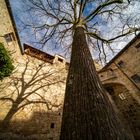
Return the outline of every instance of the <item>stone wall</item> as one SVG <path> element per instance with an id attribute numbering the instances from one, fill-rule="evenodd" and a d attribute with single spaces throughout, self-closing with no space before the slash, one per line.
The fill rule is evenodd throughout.
<path id="1" fill-rule="evenodd" d="M 0 0 L 0 7 L 1 10 L 0 15 L 0 40 L 8 50 L 10 53 L 14 63 L 15 69 L 12 75 L 0 82 L 0 99 L 1 97 L 0 106 L 0 121 L 2 122 L 5 117 L 10 109 L 13 103 L 11 102 L 15 102 L 18 97 L 22 92 L 22 97 L 31 94 L 27 98 L 18 105 L 19 109 L 17 111 L 13 116 L 10 121 L 9 129 L 5 134 L 0 132 L 0 139 L 17 138 L 22 139 L 20 138 L 26 139 L 32 137 L 38 139 L 58 139 L 60 131 L 62 108 L 65 86 L 66 72 L 65 68 L 63 64 L 57 61 L 59 56 L 55 57 L 55 62 L 53 65 L 49 63 L 45 63 L 28 55 L 21 55 L 20 49 L 15 32 L 12 21 L 9 15 L 6 4 L 5 5 L 5 0 Z M 44 101 L 44 103 L 37 103 L 37 101 Z M 35 102 L 35 103 L 29 104 L 29 101 Z M 32 86 L 29 85 L 35 82 Z M 36 75 L 36 70 L 38 72 Z M 30 94 L 33 90 L 34 92 Z M 26 104 L 29 105 L 22 106 Z M 1 132 L 4 130 L 0 130 Z"/>
<path id="2" fill-rule="evenodd" d="M 61 125 L 62 109 L 63 102 L 65 89 L 65 83 L 67 72 L 66 68 L 65 70 L 66 63 L 65 59 L 58 55 L 54 56 L 53 63 L 47 63 L 27 54 L 21 55 L 20 49 L 10 17 L 4 0 L 0 0 L 0 7 L 1 11 L 0 16 L 0 42 L 3 42 L 5 46 L 10 52 L 14 61 L 15 69 L 11 76 L 0 83 L 0 98 L 2 99 L 0 102 L 0 119 L 2 122 L 11 107 L 13 102 L 15 102 L 19 95 L 22 93 L 22 98 L 24 98 L 23 102 L 16 102 L 16 104 L 18 103 L 18 109 L 11 119 L 9 128 L 5 134 L 0 132 L 0 138 L 3 139 L 13 137 L 15 140 L 18 136 L 19 139 L 31 139 L 58 140 L 60 132 Z M 135 74 L 140 74 L 140 51 L 139 47 L 135 47 L 140 43 L 140 39 L 138 39 L 134 42 L 130 44 L 132 45 L 127 49 L 105 69 L 99 72 L 99 76 L 106 89 L 107 89 L 112 103 L 117 107 L 118 114 L 121 116 L 124 121 L 126 126 L 130 127 L 135 134 L 135 137 L 139 137 L 139 113 L 140 93 L 139 89 L 140 87 L 140 82 L 136 83 L 130 78 Z M 123 61 L 122 67 L 118 67 L 118 63 L 121 61 Z M 98 69 L 99 65 L 95 63 Z"/>
<path id="3" fill-rule="evenodd" d="M 54 139 L 58 139 L 60 131 L 61 120 L 63 100 L 65 88 L 65 83 L 67 72 L 63 64 L 55 62 L 54 64 L 46 63 L 40 60 L 38 60 L 25 54 L 20 58 L 19 58 L 15 64 L 16 69 L 14 71 L 12 75 L 1 82 L 1 88 L 0 100 L 1 98 L 0 104 L 1 104 L 0 108 L 1 112 L 0 113 L 0 118 L 2 122 L 5 117 L 15 102 L 17 104 L 17 110 L 12 117 L 10 121 L 9 131 L 20 134 L 27 135 L 42 135 L 46 135 L 46 137 L 50 137 Z M 54 126 L 50 127 L 52 121 Z M 18 102 L 18 99 L 23 100 Z"/>
<path id="4" fill-rule="evenodd" d="M 0 42 L 3 43 L 5 47 L 9 50 L 11 54 L 15 54 L 11 56 L 14 58 L 12 59 L 16 60 L 16 58 L 21 56 L 20 46 L 19 46 L 15 32 L 11 19 L 9 15 L 5 1 L 6 0 L 0 0 Z"/>
<path id="5" fill-rule="evenodd" d="M 108 65 L 99 72 L 99 76 L 105 88 L 108 92 L 116 105 L 119 111 L 118 112 L 119 116 L 120 116 L 126 120 L 125 125 L 130 127 L 135 137 L 137 140 L 140 136 L 140 120 L 139 122 L 140 114 L 140 78 L 140 64 L 139 66 L 140 58 L 140 33 L 136 38 L 131 41 L 126 47 L 125 51 L 119 53 L 119 56 L 115 57 Z M 133 75 L 135 75 L 139 76 L 139 77 L 136 82 L 133 78 L 132 79 Z"/>

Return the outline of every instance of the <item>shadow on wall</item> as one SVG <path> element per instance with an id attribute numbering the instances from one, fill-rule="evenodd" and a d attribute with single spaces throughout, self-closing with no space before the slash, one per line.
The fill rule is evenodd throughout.
<path id="1" fill-rule="evenodd" d="M 61 75 L 65 69 L 60 67 L 61 68 L 56 68 L 51 65 L 44 62 L 38 62 L 25 58 L 26 61 L 21 62 L 17 66 L 15 70 L 12 75 L 0 83 L 0 119 L 2 119 L 0 126 L 1 127 L 0 132 L 0 140 L 11 140 L 11 139 L 15 140 L 21 137 L 26 137 L 26 139 L 32 135 L 32 137 L 46 137 L 47 135 L 47 140 L 52 139 L 57 140 L 58 135 L 60 128 L 59 128 L 61 116 L 58 112 L 52 111 L 61 108 L 62 103 L 61 100 L 59 102 L 59 97 L 61 97 L 63 90 L 60 90 L 65 82 L 65 77 Z M 20 117 L 28 121 L 18 121 L 17 118 Z M 29 121 L 24 113 L 25 112 L 29 117 L 33 113 Z M 41 110 L 48 110 L 50 113 L 39 111 Z"/>
<path id="2" fill-rule="evenodd" d="M 139 140 L 140 136 L 140 110 L 140 106 L 136 100 L 134 99 L 132 95 L 125 86 L 117 83 L 111 84 L 113 83 L 107 84 L 105 84 L 104 87 L 109 94 L 113 103 L 113 106 L 114 104 L 116 109 L 117 107 L 117 113 L 120 118 L 122 121 L 125 127 L 129 133 L 130 135 L 132 132 L 136 140 Z"/>
<path id="3" fill-rule="evenodd" d="M 0 140 L 9 140 L 14 139 L 14 140 L 18 139 L 22 140 L 26 139 L 26 140 L 30 139 L 37 140 L 58 140 L 59 138 L 60 131 L 61 125 L 61 117 L 62 117 L 61 113 L 57 111 L 53 112 L 46 112 L 42 111 L 44 112 L 33 112 L 33 113 L 30 119 L 25 121 L 21 121 L 15 120 L 17 121 L 11 121 L 11 122 L 8 128 L 5 129 L 1 127 L 0 130 Z M 0 123 L 2 123 L 1 121 Z"/>

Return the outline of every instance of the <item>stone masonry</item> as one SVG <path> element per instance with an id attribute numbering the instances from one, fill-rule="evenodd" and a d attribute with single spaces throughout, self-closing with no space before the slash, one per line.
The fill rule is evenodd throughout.
<path id="1" fill-rule="evenodd" d="M 0 42 L 4 43 L 5 47 L 10 51 L 14 63 L 15 69 L 12 75 L 0 82 L 0 121 L 2 122 L 5 117 L 10 109 L 13 103 L 18 103 L 18 107 L 16 113 L 12 117 L 10 121 L 10 128 L 5 135 L 1 132 L 4 130 L 0 130 L 0 138 L 2 139 L 6 137 L 15 137 L 18 135 L 23 138 L 29 138 L 49 140 L 59 140 L 59 137 L 61 125 L 62 110 L 65 88 L 65 84 L 67 73 L 68 67 L 69 65 L 63 57 L 58 55 L 53 56 L 49 54 L 40 51 L 36 49 L 29 45 L 25 44 L 23 50 L 19 42 L 19 39 L 10 9 L 6 7 L 10 5 L 4 0 L 0 0 Z M 139 35 L 131 41 L 128 45 L 105 66 L 99 71 L 99 66 L 96 62 L 95 64 L 99 72 L 99 76 L 106 90 L 112 104 L 113 104 L 114 108 L 120 117 L 124 121 L 124 125 L 128 127 L 128 131 L 132 131 L 134 135 L 136 140 L 140 137 L 140 124 L 139 120 L 140 114 L 139 107 L 140 101 L 140 64 L 139 66 L 140 58 L 140 35 Z M 24 100 L 21 102 L 15 100 L 19 97 Z"/>

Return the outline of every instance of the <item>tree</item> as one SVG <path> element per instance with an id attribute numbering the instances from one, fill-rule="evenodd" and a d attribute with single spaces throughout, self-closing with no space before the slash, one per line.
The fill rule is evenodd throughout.
<path id="1" fill-rule="evenodd" d="M 131 23 L 128 17 L 123 16 L 122 10 L 126 8 L 132 2 L 126 1 L 123 5 L 123 0 L 57 0 L 26 0 L 25 2 L 28 13 L 32 18 L 30 23 L 26 24 L 28 27 L 32 27 L 36 33 L 40 33 L 39 39 L 39 43 L 43 45 L 43 46 L 47 43 L 52 40 L 54 46 L 60 46 L 71 47 L 71 41 L 72 43 L 72 49 L 70 65 L 67 81 L 62 122 L 62 126 L 60 140 L 94 140 L 92 139 L 101 140 L 112 140 L 116 139 L 121 140 L 128 139 L 122 127 L 117 118 L 107 97 L 96 72 L 92 57 L 88 47 L 88 45 L 95 47 L 101 52 L 105 54 L 105 50 L 104 46 L 107 45 L 111 49 L 109 44 L 116 40 L 128 35 L 138 32 L 140 30 L 139 27 Z M 103 30 L 100 30 L 100 24 L 106 24 L 106 26 L 108 22 L 113 22 L 113 16 L 119 17 L 121 22 L 116 24 L 114 24 L 118 26 L 110 31 L 115 31 L 115 36 L 111 38 L 104 38 L 107 34 L 103 34 Z M 87 10 L 88 7 L 91 10 Z"/>
<path id="2" fill-rule="evenodd" d="M 24 63 L 19 63 L 15 71 L 9 78 L 10 79 L 6 81 L 6 83 L 2 82 L 1 89 L 0 102 L 3 107 L 5 103 L 7 107 L 10 103 L 10 107 L 5 117 L 2 122 L 1 126 L 3 130 L 7 130 L 9 127 L 10 122 L 14 115 L 18 112 L 20 112 L 25 108 L 30 105 L 35 105 L 42 104 L 46 105 L 47 110 L 51 111 L 53 108 L 57 108 L 61 106 L 61 104 L 56 101 L 55 100 L 57 100 L 57 97 L 53 97 L 56 95 L 52 95 L 52 98 L 54 98 L 54 103 L 51 99 L 47 99 L 47 95 L 51 94 L 50 89 L 53 85 L 53 88 L 58 88 L 64 81 L 65 83 L 65 76 L 60 75 L 64 72 L 64 68 L 53 68 L 48 64 L 44 62 L 40 62 L 36 64 L 34 64 L 34 60 L 31 59 L 33 58 L 26 58 L 22 58 L 24 61 Z"/>
<path id="3" fill-rule="evenodd" d="M 13 64 L 12 63 L 12 59 L 11 61 L 10 55 L 6 49 L 5 49 L 3 44 L 1 42 L 0 44 L 0 80 L 1 80 L 5 77 L 9 76 L 12 72 L 14 68 Z"/>

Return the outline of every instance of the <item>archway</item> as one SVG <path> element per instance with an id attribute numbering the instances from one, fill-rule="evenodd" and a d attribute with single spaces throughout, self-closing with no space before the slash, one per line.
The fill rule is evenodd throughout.
<path id="1" fill-rule="evenodd" d="M 133 97 L 127 88 L 123 85 L 119 83 L 107 83 L 102 85 L 104 86 L 104 87 L 111 97 L 111 98 L 114 102 L 118 110 L 118 114 L 123 121 L 125 126 L 129 129 L 130 128 L 136 140 L 140 137 L 140 121 L 139 123 L 140 114 L 139 112 L 140 108 L 139 104 L 137 102 Z"/>

